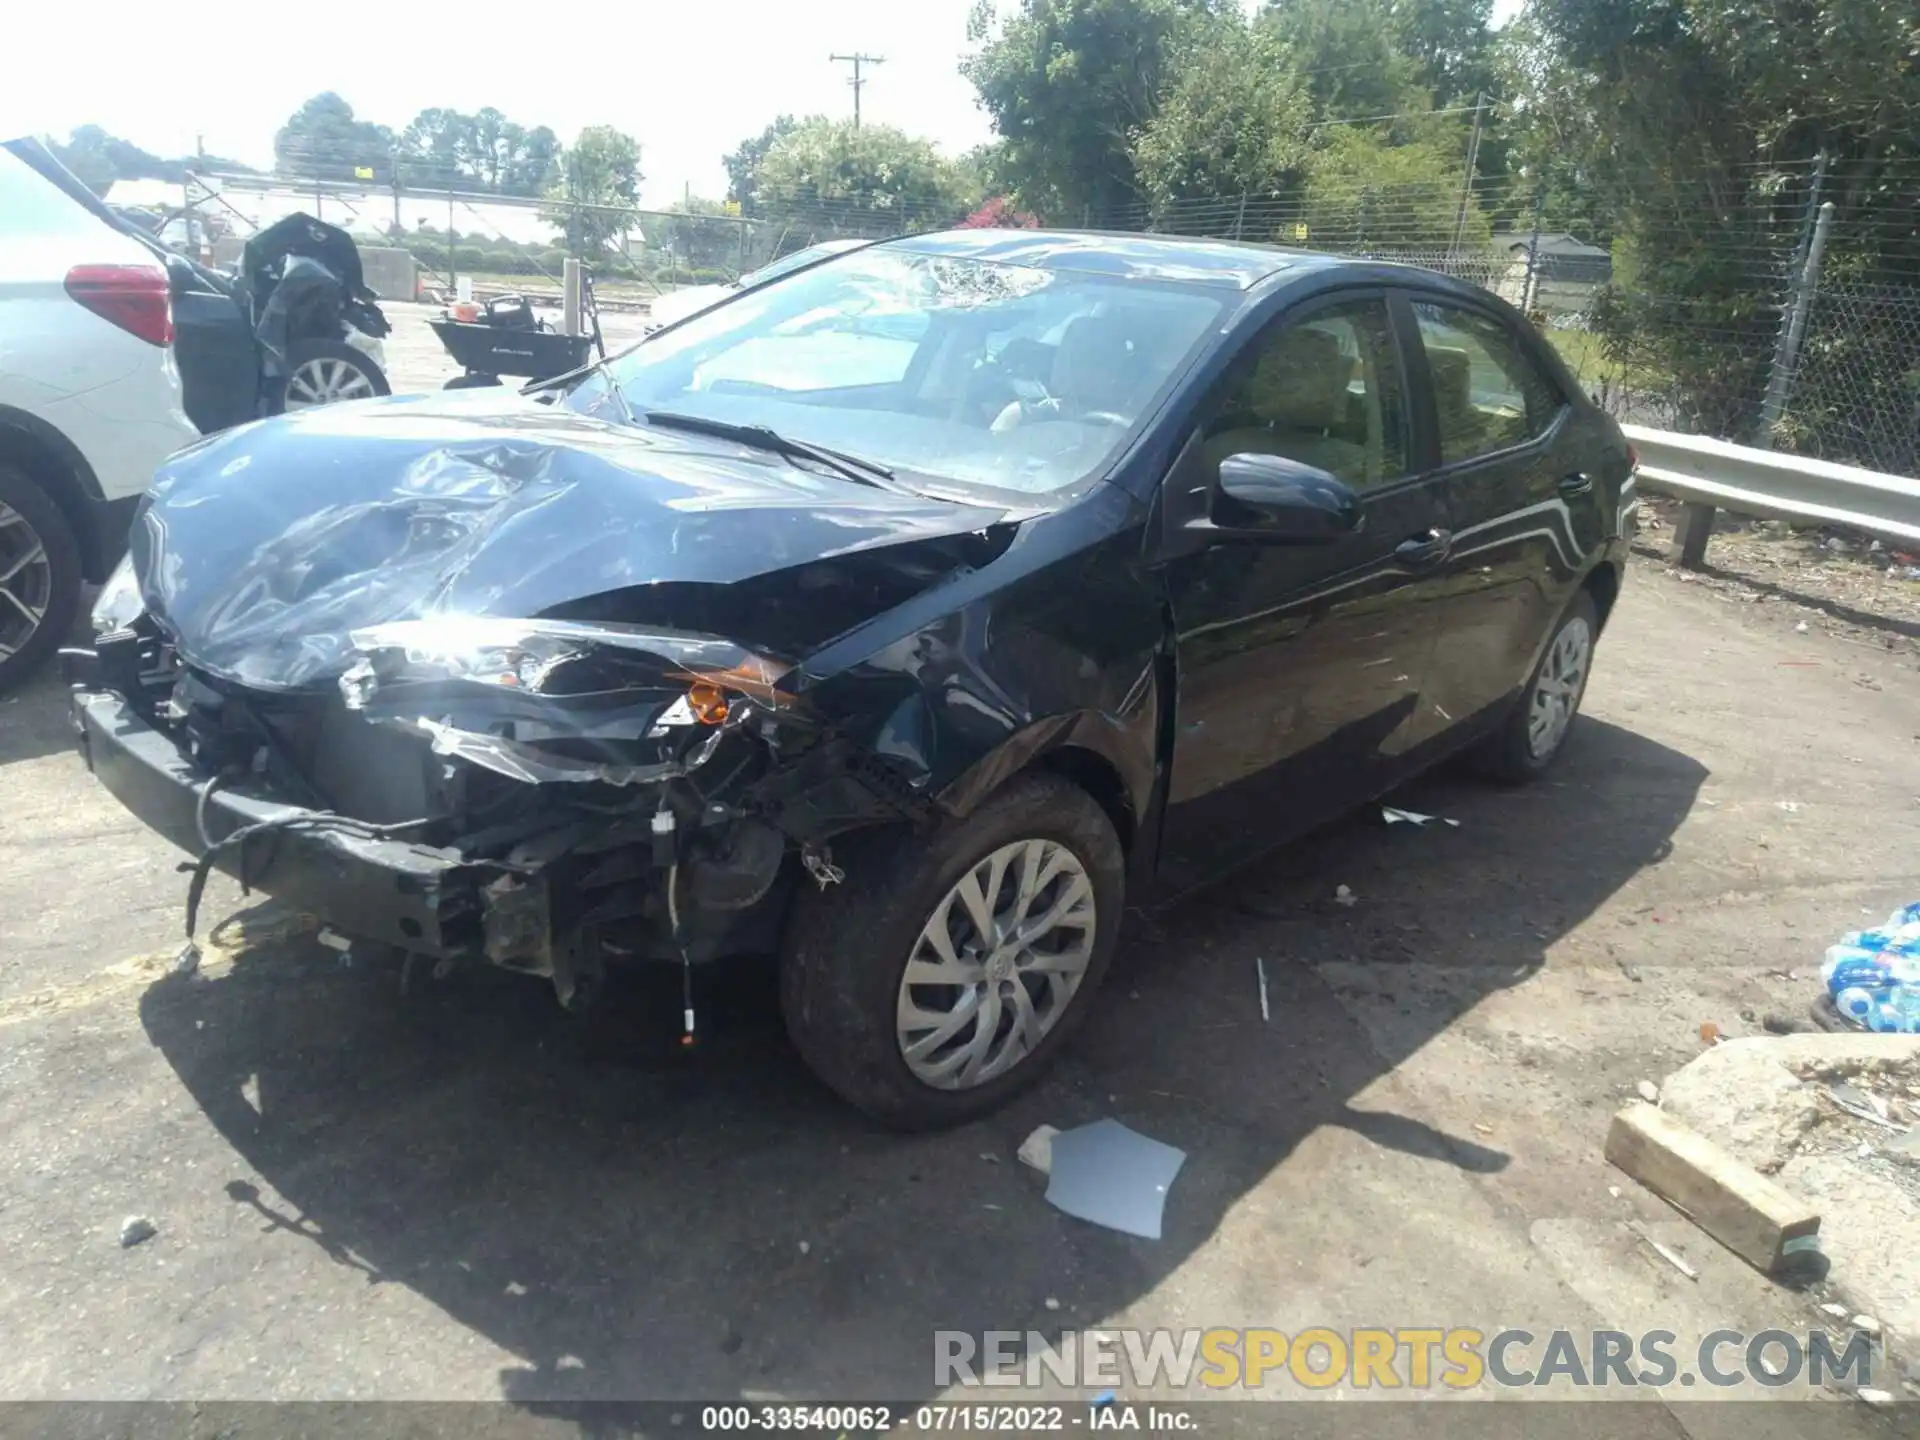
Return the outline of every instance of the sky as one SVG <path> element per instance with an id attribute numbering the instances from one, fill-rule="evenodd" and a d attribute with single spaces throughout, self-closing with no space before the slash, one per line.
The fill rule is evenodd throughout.
<path id="1" fill-rule="evenodd" d="M 86 43 L 65 64 L 9 67 L 0 95 L 0 135 L 67 132 L 90 122 L 162 156 L 190 154 L 201 139 L 208 151 L 263 167 L 271 164 L 273 132 L 304 99 L 337 90 L 362 118 L 399 128 L 429 105 L 472 111 L 491 104 L 522 124 L 548 124 L 567 142 L 586 124 L 612 124 L 642 143 L 643 205 L 664 206 L 687 192 L 717 198 L 726 189 L 721 157 L 780 113 L 850 115 L 849 69 L 828 55 L 858 51 L 886 57 L 862 92 L 863 117 L 931 138 L 952 155 L 992 138 L 990 126 L 958 68 L 973 0 L 708 0 L 704 3 L 450 6 L 443 0 L 389 0 L 341 9 L 330 24 L 317 28 L 299 6 L 246 7 L 247 21 L 157 26 L 150 0 L 90 0 Z M 1519 0 L 1495 0 L 1503 19 Z"/>

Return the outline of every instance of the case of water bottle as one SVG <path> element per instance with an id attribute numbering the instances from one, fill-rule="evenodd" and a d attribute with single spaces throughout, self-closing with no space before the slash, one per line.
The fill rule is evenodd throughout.
<path id="1" fill-rule="evenodd" d="M 1847 934 L 1827 950 L 1820 971 L 1838 1013 L 1867 1030 L 1892 1033 L 1920 1033 L 1920 902 L 1896 911 L 1883 926 Z"/>

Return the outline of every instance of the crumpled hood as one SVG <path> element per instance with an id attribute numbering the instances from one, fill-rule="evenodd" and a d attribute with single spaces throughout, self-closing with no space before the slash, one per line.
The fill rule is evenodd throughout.
<path id="1" fill-rule="evenodd" d="M 162 468 L 133 528 L 131 550 L 145 605 L 190 664 L 245 685 L 294 689 L 339 673 L 351 656 L 350 630 L 373 624 L 442 613 L 525 618 L 602 592 L 663 581 L 731 583 L 820 559 L 893 544 L 981 532 L 1004 512 L 866 487 L 719 439 L 621 426 L 510 394 L 456 394 L 319 408 L 229 431 L 179 453 Z"/>

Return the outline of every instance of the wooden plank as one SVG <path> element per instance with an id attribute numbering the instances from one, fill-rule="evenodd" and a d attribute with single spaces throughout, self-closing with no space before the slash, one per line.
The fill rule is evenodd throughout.
<path id="1" fill-rule="evenodd" d="M 1614 1116 L 1604 1149 L 1607 1160 L 1685 1212 L 1700 1228 L 1762 1271 L 1772 1271 L 1780 1264 L 1788 1242 L 1818 1234 L 1820 1214 L 1805 1202 L 1656 1107 L 1635 1101 Z"/>

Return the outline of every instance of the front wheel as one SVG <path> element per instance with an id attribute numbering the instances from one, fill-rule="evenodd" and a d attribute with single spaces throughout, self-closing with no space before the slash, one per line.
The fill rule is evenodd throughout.
<path id="1" fill-rule="evenodd" d="M 280 413 L 350 400 L 390 395 L 390 384 L 380 367 L 364 351 L 342 340 L 315 340 L 294 341 L 287 349 L 287 374 L 271 409 Z"/>
<path id="2" fill-rule="evenodd" d="M 1511 782 L 1525 781 L 1545 771 L 1560 753 L 1580 706 L 1591 667 L 1598 626 L 1597 612 L 1590 595 L 1582 591 L 1561 615 L 1521 697 L 1501 727 L 1484 741 L 1477 756 L 1481 769 L 1495 779 Z"/>
<path id="3" fill-rule="evenodd" d="M 1090 795 L 1060 778 L 1030 774 L 1011 783 L 966 819 L 917 838 L 891 830 L 850 837 L 834 846 L 845 880 L 820 891 L 804 880 L 788 920 L 781 966 L 782 1004 L 789 1032 L 808 1065 L 845 1100 L 884 1122 L 907 1130 L 956 1124 L 996 1108 L 1036 1081 L 1083 1018 L 1111 960 L 1124 900 L 1124 857 L 1112 823 Z"/>

